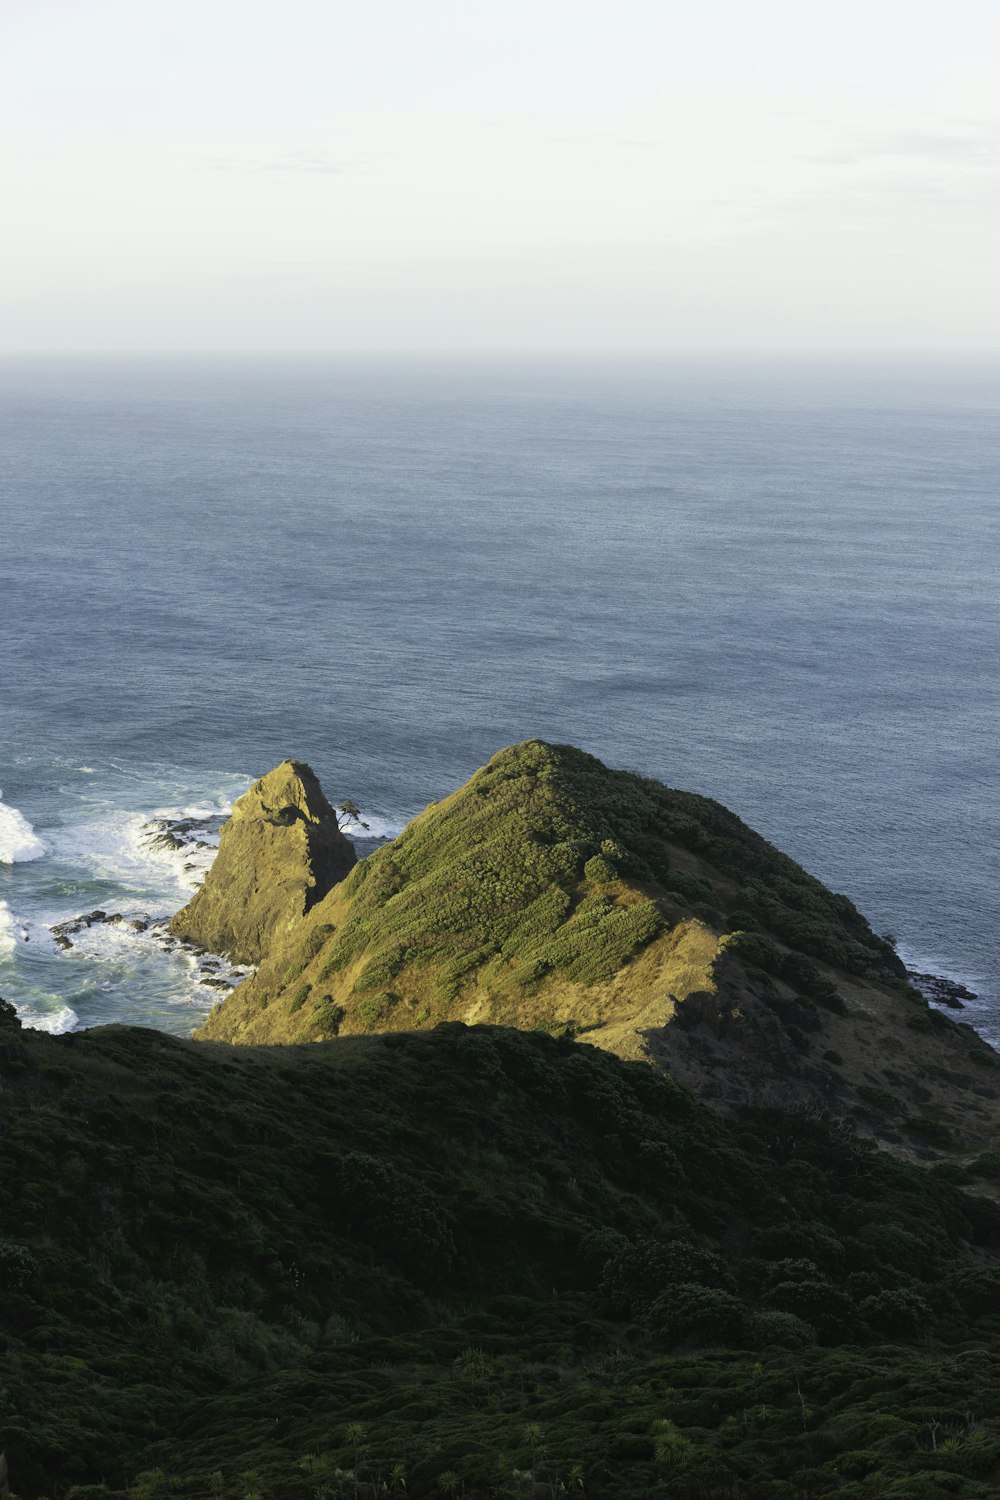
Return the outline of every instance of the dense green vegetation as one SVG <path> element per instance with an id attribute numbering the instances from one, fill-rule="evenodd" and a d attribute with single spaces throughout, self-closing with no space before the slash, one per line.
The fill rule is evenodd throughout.
<path id="1" fill-rule="evenodd" d="M 498 958 L 511 967 L 513 984 L 553 969 L 588 984 L 607 978 L 662 928 L 662 917 L 691 910 L 723 929 L 768 927 L 790 945 L 863 977 L 900 981 L 904 971 L 891 947 L 875 935 L 848 899 L 833 894 L 720 804 L 629 772 L 613 770 L 575 747 L 531 741 L 503 750 L 457 794 L 413 823 L 395 843 L 356 867 L 342 889 L 352 900 L 350 919 L 327 946 L 323 972 L 334 973 L 363 949 L 370 955 L 355 987 L 384 988 L 410 958 L 447 960 L 447 983 L 458 984 L 470 964 Z M 659 898 L 620 909 L 613 896 L 621 884 Z M 676 858 L 678 849 L 697 856 L 704 873 L 691 875 Z"/>
<path id="2" fill-rule="evenodd" d="M 999 1209 L 962 1188 L 990 1183 L 997 1162 L 984 1158 L 978 1178 L 953 1165 L 920 1171 L 876 1152 L 842 1125 L 812 1112 L 717 1118 L 668 1078 L 568 1039 L 454 1024 L 430 1032 L 350 1037 L 302 1048 L 227 1048 L 118 1027 L 55 1038 L 20 1031 L 0 1015 L 0 1435 L 21 1500 L 116 1495 L 296 1499 L 385 1495 L 672 1497 L 682 1500 L 991 1496 L 1000 1488 Z"/>
<path id="3" fill-rule="evenodd" d="M 532 997 L 556 985 L 603 986 L 680 919 L 697 920 L 719 935 L 740 931 L 760 934 L 775 966 L 783 962 L 774 940 L 796 951 L 797 966 L 784 954 L 793 984 L 819 984 L 814 959 L 866 980 L 903 985 L 906 973 L 890 944 L 875 935 L 848 898 L 833 894 L 718 803 L 628 772 L 612 770 L 579 749 L 530 741 L 503 750 L 454 795 L 428 809 L 393 842 L 356 866 L 258 977 L 224 1004 L 202 1033 L 218 1039 L 295 1041 L 329 1034 L 333 1004 L 346 1031 L 409 1027 L 448 1018 L 456 1001 L 476 985 L 503 1018 L 529 1025 Z"/>

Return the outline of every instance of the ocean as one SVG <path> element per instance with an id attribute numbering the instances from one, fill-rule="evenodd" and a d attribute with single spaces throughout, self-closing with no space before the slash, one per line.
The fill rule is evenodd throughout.
<path id="1" fill-rule="evenodd" d="M 239 973 L 170 944 L 163 925 L 205 873 L 224 813 L 250 781 L 288 755 L 311 763 L 332 800 L 354 799 L 379 837 L 452 790 L 502 745 L 531 736 L 578 744 L 607 761 L 719 799 L 894 935 L 906 961 L 966 983 L 978 996 L 964 1017 L 1000 1043 L 1000 807 L 995 770 L 1000 701 L 1000 366 L 960 361 L 467 360 L 83 356 L 0 360 L 0 990 L 30 1024 L 57 1031 L 121 1021 L 186 1035 Z"/>

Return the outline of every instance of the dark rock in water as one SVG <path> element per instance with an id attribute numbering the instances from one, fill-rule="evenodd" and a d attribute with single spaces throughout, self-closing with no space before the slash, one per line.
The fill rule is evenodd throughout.
<path id="1" fill-rule="evenodd" d="M 96 923 L 103 923 L 109 920 L 107 913 L 101 909 L 97 909 L 55 925 L 50 929 L 57 943 L 61 946 L 73 946 L 68 940 L 70 934 L 76 934 L 90 927 Z"/>
<path id="2" fill-rule="evenodd" d="M 96 909 L 90 912 L 54 925 L 50 930 L 56 944 L 60 949 L 67 950 L 74 946 L 71 937 L 95 925 L 125 926 L 137 933 L 145 932 L 150 926 L 150 919 L 143 917 L 128 918 L 121 912 L 108 912 L 102 909 Z"/>
<path id="3" fill-rule="evenodd" d="M 357 860 L 353 846 L 340 830 L 338 820 L 309 766 L 288 760 L 256 782 L 234 805 L 232 816 L 222 830 L 218 853 L 203 886 L 169 924 L 173 936 L 242 963 L 257 963 L 282 935 L 336 884 L 346 876 Z"/>
<path id="4" fill-rule="evenodd" d="M 204 986 L 220 989 L 229 990 L 234 986 L 227 980 L 208 974 L 203 974 L 200 979 L 200 983 Z"/>
<path id="5" fill-rule="evenodd" d="M 911 984 L 921 992 L 929 1001 L 947 1006 L 953 1009 L 964 1009 L 964 1002 L 978 1000 L 978 995 L 963 984 L 940 976 L 908 969 L 907 973 Z"/>
<path id="6" fill-rule="evenodd" d="M 223 815 L 212 814 L 204 817 L 166 818 L 152 819 L 144 828 L 142 838 L 147 847 L 173 852 L 190 849 L 209 850 L 215 847 L 214 837 L 205 837 L 217 835 L 224 821 Z"/>

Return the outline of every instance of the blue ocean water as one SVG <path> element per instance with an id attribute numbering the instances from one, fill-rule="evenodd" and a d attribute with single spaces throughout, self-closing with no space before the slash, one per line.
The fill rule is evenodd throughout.
<path id="1" fill-rule="evenodd" d="M 211 850 L 157 845 L 155 819 L 190 815 L 205 832 L 252 777 L 289 755 L 310 761 L 333 799 L 352 797 L 385 833 L 456 786 L 501 745 L 529 736 L 578 743 L 606 760 L 718 798 L 896 935 L 908 960 L 965 981 L 982 996 L 967 1018 L 1000 1038 L 1000 808 L 996 780 L 1000 645 L 1000 367 L 983 364 L 468 361 L 84 357 L 0 361 L 0 993 L 52 1030 L 122 1019 L 188 1032 L 217 995 L 188 955 L 165 948 L 156 923 L 187 898 Z M 60 948 L 50 928 L 96 908 L 125 920 L 82 927 Z"/>

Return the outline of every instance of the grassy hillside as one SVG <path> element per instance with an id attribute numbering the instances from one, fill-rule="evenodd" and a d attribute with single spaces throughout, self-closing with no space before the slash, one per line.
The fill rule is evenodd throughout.
<path id="1" fill-rule="evenodd" d="M 253 983 L 220 1010 L 204 1030 L 206 1037 L 240 1033 L 242 1012 L 248 1039 L 303 1040 L 339 1031 L 434 1023 L 473 999 L 516 1020 L 537 1020 L 539 1002 L 550 994 L 562 1009 L 570 996 L 583 1005 L 653 945 L 674 950 L 693 934 L 711 935 L 697 946 L 694 977 L 706 983 L 721 933 L 764 928 L 789 947 L 863 978 L 898 984 L 906 978 L 898 958 L 845 898 L 834 895 L 719 804 L 626 772 L 614 771 L 573 747 L 528 742 L 504 750 L 447 801 L 432 805 L 393 842 L 363 862 L 312 913 Z"/>
<path id="2" fill-rule="evenodd" d="M 1 1037 L 0 1435 L 21 1500 L 118 1495 L 295 1499 L 371 1495 L 682 1497 L 686 1500 L 796 1500 L 803 1496 L 994 1496 L 1000 1483 L 1000 1420 L 989 1392 L 999 1385 L 1000 1211 L 977 1191 L 1000 1171 L 996 1158 L 923 1172 L 868 1149 L 848 1128 L 814 1114 L 750 1111 L 726 1122 L 651 1068 L 544 1035 L 447 1024 L 430 1033 L 350 1037 L 312 1047 L 257 1049 L 180 1042 L 152 1032 L 114 1028 L 55 1038 L 18 1030 L 5 1010 Z"/>
<path id="3" fill-rule="evenodd" d="M 256 975 L 217 1007 L 199 1036 L 241 1043 L 303 1042 L 341 1035 L 430 1028 L 443 1020 L 500 1024 L 578 1036 L 625 1057 L 655 1062 L 720 1107 L 732 1109 L 749 1099 L 829 1108 L 852 1117 L 898 1153 L 979 1152 L 1000 1130 L 997 1058 L 968 1028 L 955 1027 L 908 987 L 900 959 L 844 896 L 834 894 L 719 804 L 604 765 L 579 750 L 532 741 L 505 749 L 453 796 L 425 810 L 396 840 L 361 863 L 274 948 Z"/>

